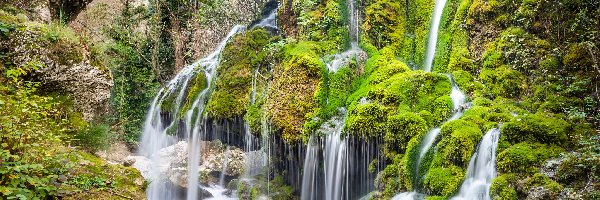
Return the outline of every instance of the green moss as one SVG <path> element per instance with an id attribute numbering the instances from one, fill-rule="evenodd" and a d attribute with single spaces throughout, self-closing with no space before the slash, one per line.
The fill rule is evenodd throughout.
<path id="1" fill-rule="evenodd" d="M 403 153 L 407 146 L 406 146 L 411 138 L 420 133 L 426 132 L 428 128 L 426 121 L 417 114 L 409 112 L 402 112 L 402 113 L 391 116 L 387 118 L 386 127 L 386 132 L 384 138 L 386 150 L 389 152 L 394 151 L 401 153 Z"/>
<path id="2" fill-rule="evenodd" d="M 390 111 L 390 109 L 380 104 L 376 103 L 357 104 L 353 109 L 349 111 L 348 116 L 345 123 L 345 129 L 350 132 L 358 135 L 365 136 L 375 136 L 384 133 L 386 126 L 387 115 Z"/>
<path id="3" fill-rule="evenodd" d="M 207 104 L 207 113 L 209 117 L 220 119 L 224 119 L 242 116 L 247 110 L 249 103 L 253 73 L 258 70 L 265 69 L 270 63 L 267 57 L 269 52 L 265 50 L 270 41 L 270 35 L 263 29 L 253 29 L 242 34 L 236 35 L 226 46 L 223 51 L 221 62 L 217 70 L 218 77 L 215 82 L 215 88 Z"/>
<path id="4" fill-rule="evenodd" d="M 543 174 L 539 173 L 535 173 L 533 176 L 528 178 L 523 181 L 525 181 L 525 185 L 524 186 L 523 191 L 528 191 L 533 188 L 536 187 L 542 187 L 548 190 L 552 193 L 551 196 L 556 196 L 560 193 L 563 188 L 560 184 L 555 181 L 551 179 L 547 176 Z"/>
<path id="5" fill-rule="evenodd" d="M 422 110 L 426 110 L 433 114 L 434 123 L 438 123 L 449 117 L 452 105 L 448 95 L 451 88 L 449 80 L 446 76 L 434 73 L 427 73 L 420 71 L 409 71 L 405 73 L 399 73 L 372 87 L 368 93 L 368 99 L 372 100 L 376 100 L 387 105 L 399 106 L 399 110 L 408 110 L 417 112 Z"/>
<path id="6" fill-rule="evenodd" d="M 590 50 L 588 46 L 586 44 L 582 43 L 575 43 L 570 45 L 563 59 L 563 62 L 569 70 L 586 70 L 590 68 L 594 64 L 592 60 L 592 58 L 589 54 Z"/>
<path id="7" fill-rule="evenodd" d="M 281 64 L 275 66 L 273 76 L 273 81 L 268 94 L 269 98 L 266 103 L 267 109 L 273 123 L 283 131 L 283 138 L 287 141 L 295 141 L 300 139 L 305 121 L 308 115 L 313 112 L 318 105 L 318 99 L 315 98 L 315 94 L 324 87 L 321 78 L 326 72 L 326 68 L 317 55 L 315 51 L 320 49 L 315 43 L 309 42 L 301 42 L 296 44 L 290 44 L 284 48 L 283 60 Z"/>
<path id="8" fill-rule="evenodd" d="M 437 167 L 431 168 L 425 178 L 424 184 L 427 189 L 434 195 L 439 195 L 447 198 L 454 194 L 460 187 L 463 179 L 465 175 L 465 171 L 461 168 L 456 166 L 451 166 L 447 167 Z"/>
<path id="9" fill-rule="evenodd" d="M 180 110 L 179 116 L 182 117 L 184 116 L 186 112 L 190 109 L 194 102 L 198 97 L 198 96 L 207 86 L 208 81 L 207 83 L 206 77 L 204 73 L 200 72 L 201 73 L 196 74 L 188 84 L 188 85 L 182 108 Z"/>
<path id="10" fill-rule="evenodd" d="M 497 200 L 509 200 L 518 199 L 517 197 L 517 193 L 514 188 L 509 182 L 506 178 L 511 179 L 510 175 L 504 175 L 496 177 L 492 180 L 492 184 L 490 187 L 490 195 L 492 199 Z"/>
<path id="11" fill-rule="evenodd" d="M 389 45 L 393 45 L 401 48 L 405 33 L 404 27 L 405 19 L 404 11 L 405 3 L 403 2 L 398 2 L 387 0 L 376 0 L 365 8 L 365 19 L 362 25 L 362 29 L 363 29 L 370 42 L 380 48 Z"/>
<path id="12" fill-rule="evenodd" d="M 426 199 L 424 200 L 446 200 L 447 198 L 448 197 L 438 196 L 428 196 L 424 198 Z"/>
<path id="13" fill-rule="evenodd" d="M 445 123 L 441 128 L 441 136 L 442 140 L 437 145 L 438 151 L 432 161 L 434 166 L 448 166 L 453 165 L 461 167 L 466 167 L 478 144 L 482 137 L 482 132 L 478 125 L 472 122 L 459 119 Z"/>
<path id="14" fill-rule="evenodd" d="M 534 143 L 522 142 L 514 145 L 503 151 L 498 154 L 497 163 L 498 168 L 499 172 L 504 173 L 534 173 L 541 164 L 548 159 L 557 157 L 561 153 L 565 150 L 555 145 L 547 145 L 538 143 Z"/>
<path id="15" fill-rule="evenodd" d="M 407 187 L 404 185 L 406 181 L 404 174 L 405 166 L 403 156 L 402 154 L 398 154 L 392 158 L 392 163 L 386 166 L 386 168 L 378 174 L 375 183 L 383 187 L 382 194 L 383 198 L 390 198 L 392 197 Z"/>
<path id="16" fill-rule="evenodd" d="M 515 98 L 519 97 L 522 91 L 525 87 L 525 79 L 523 75 L 519 72 L 515 70 L 510 69 L 506 66 L 503 66 L 493 69 L 486 68 L 482 69 L 478 79 L 482 82 L 483 86 L 483 96 L 495 98 L 496 97 Z"/>
<path id="17" fill-rule="evenodd" d="M 474 77 L 469 73 L 469 72 L 461 70 L 457 70 L 452 72 L 452 77 L 458 87 L 467 94 L 474 92 L 476 88 L 475 83 L 476 85 Z"/>
<path id="18" fill-rule="evenodd" d="M 87 153 L 77 152 L 71 153 L 71 161 L 63 161 L 64 165 L 73 166 L 70 170 L 73 173 L 67 176 L 67 182 L 63 183 L 60 188 L 62 194 L 62 198 L 67 199 L 82 199 L 114 197 L 116 192 L 122 196 L 134 199 L 145 198 L 145 181 L 140 172 L 133 168 L 110 164 L 95 156 Z"/>
<path id="19" fill-rule="evenodd" d="M 539 142 L 549 144 L 565 145 L 569 143 L 568 134 L 571 129 L 571 125 L 563 119 L 557 117 L 544 115 L 544 114 L 539 113 L 537 114 L 530 114 L 517 116 L 510 121 L 504 124 L 502 128 L 503 137 L 512 143 L 516 143 L 524 141 L 533 142 Z"/>

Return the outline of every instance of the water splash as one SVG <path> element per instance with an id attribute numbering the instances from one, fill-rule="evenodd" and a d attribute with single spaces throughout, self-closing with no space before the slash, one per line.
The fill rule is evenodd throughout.
<path id="1" fill-rule="evenodd" d="M 426 51 L 424 66 L 424 71 L 429 72 L 431 71 L 432 66 L 435 54 L 438 36 L 439 28 L 440 23 L 444 8 L 446 4 L 446 0 L 436 0 L 434 8 L 434 11 L 431 23 L 428 40 Z"/>
<path id="2" fill-rule="evenodd" d="M 490 200 L 490 188 L 492 181 L 492 179 L 496 177 L 496 152 L 500 135 L 500 130 L 496 128 L 488 131 L 482 139 L 477 150 L 472 157 L 469 163 L 467 170 L 466 178 L 462 185 L 458 194 L 451 200 Z"/>

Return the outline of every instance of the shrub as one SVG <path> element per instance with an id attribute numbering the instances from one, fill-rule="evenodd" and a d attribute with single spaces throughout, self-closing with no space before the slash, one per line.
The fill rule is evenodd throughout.
<path id="1" fill-rule="evenodd" d="M 76 143 L 92 152 L 95 152 L 100 150 L 104 150 L 110 145 L 112 138 L 111 130 L 109 126 L 105 124 L 90 124 L 84 129 L 78 132 L 74 137 L 76 139 Z"/>

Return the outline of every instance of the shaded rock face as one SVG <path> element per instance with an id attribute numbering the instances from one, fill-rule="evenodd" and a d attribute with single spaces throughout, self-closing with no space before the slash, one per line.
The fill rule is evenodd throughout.
<path id="1" fill-rule="evenodd" d="M 53 20 L 54 19 L 61 19 L 61 18 L 66 20 L 69 21 L 82 11 L 92 0 L 49 0 L 49 5 Z"/>
<path id="2" fill-rule="evenodd" d="M 52 66 L 55 63 L 46 63 L 52 67 L 45 68 L 36 72 L 36 74 L 42 83 L 43 87 L 51 87 L 69 93 L 75 101 L 75 106 L 81 110 L 84 119 L 89 121 L 105 112 L 108 108 L 108 103 L 110 96 L 110 92 L 113 84 L 110 76 L 107 71 L 103 71 L 91 65 L 88 60 L 83 62 L 70 65 L 56 65 Z"/>
<path id="3" fill-rule="evenodd" d="M 57 92 L 61 94 L 66 94 L 72 98 L 74 106 L 77 110 L 82 113 L 85 120 L 90 120 L 107 111 L 112 85 L 112 78 L 108 70 L 93 63 L 89 50 L 79 38 L 72 36 L 63 36 L 70 34 L 59 31 L 52 31 L 47 29 L 53 29 L 40 24 L 31 23 L 24 27 L 24 29 L 16 31 L 0 44 L 0 48 L 8 50 L 9 54 L 7 55 L 15 66 L 37 65 L 39 69 L 32 74 L 32 79 L 41 82 L 41 91 L 50 92 Z"/>

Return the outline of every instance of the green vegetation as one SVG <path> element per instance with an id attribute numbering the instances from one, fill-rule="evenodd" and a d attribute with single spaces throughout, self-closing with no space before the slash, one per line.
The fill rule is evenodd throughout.
<path id="1" fill-rule="evenodd" d="M 565 151 L 561 148 L 553 145 L 547 145 L 536 143 L 530 143 L 525 142 L 514 145 L 498 154 L 497 162 L 498 170 L 503 173 L 531 173 L 536 172 L 538 167 L 545 161 L 550 158 L 557 157 L 561 153 Z"/>
<path id="2" fill-rule="evenodd" d="M 444 197 L 451 197 L 460 187 L 465 176 L 465 172 L 461 167 L 452 166 L 448 168 L 436 167 L 438 168 L 431 168 L 428 173 L 424 181 L 425 187 L 429 189 L 433 194 L 438 194 Z"/>
<path id="3" fill-rule="evenodd" d="M 301 42 L 299 43 L 286 45 L 283 50 L 283 55 L 282 62 L 273 69 L 273 81 L 268 95 L 269 97 L 266 103 L 270 118 L 276 126 L 282 129 L 282 136 L 285 141 L 296 141 L 300 139 L 306 117 L 310 113 L 317 107 L 318 103 L 315 94 L 324 87 L 321 80 L 327 70 L 324 65 L 318 58 L 317 53 L 320 49 L 316 43 L 308 42 Z"/>
<path id="4" fill-rule="evenodd" d="M 15 198 L 24 199 L 47 198 L 59 196 L 66 199 L 93 198 L 92 193 L 96 193 L 100 196 L 111 194 L 110 190 L 131 198 L 144 198 L 143 180 L 138 172 L 130 168 L 110 165 L 87 153 L 67 148 L 68 143 L 75 137 L 84 148 L 94 150 L 101 147 L 106 140 L 107 129 L 106 125 L 93 125 L 86 128 L 86 122 L 82 120 L 79 113 L 73 112 L 62 103 L 54 101 L 52 97 L 39 95 L 39 83 L 26 80 L 26 76 L 40 67 L 32 63 L 24 66 L 3 66 L 0 70 L 1 74 L 0 79 L 0 120 L 1 124 L 0 129 L 0 158 L 3 163 L 0 167 L 0 190 L 1 196 L 11 199 Z M 95 142 L 94 139 L 103 139 Z"/>
<path id="5" fill-rule="evenodd" d="M 217 78 L 215 82 L 215 88 L 207 104 L 207 112 L 209 117 L 219 119 L 226 119 L 241 116 L 245 113 L 248 107 L 251 93 L 252 81 L 257 72 L 264 73 L 270 65 L 269 54 L 267 46 L 272 40 L 268 33 L 263 29 L 254 29 L 237 35 L 228 43 L 223 51 L 221 61 L 217 70 Z"/>

